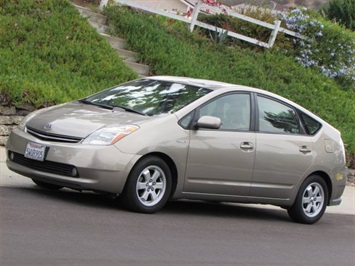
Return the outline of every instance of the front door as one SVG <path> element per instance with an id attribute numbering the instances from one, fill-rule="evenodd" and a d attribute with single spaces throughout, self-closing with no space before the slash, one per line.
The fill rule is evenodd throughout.
<path id="1" fill-rule="evenodd" d="M 217 117 L 221 119 L 222 123 L 221 127 L 215 130 L 209 129 L 203 129 L 191 130 L 190 135 L 190 142 L 187 162 L 186 177 L 184 187 L 184 192 L 220 195 L 226 195 L 247 196 L 249 193 L 253 170 L 255 154 L 255 132 L 250 132 L 251 104 L 250 95 L 247 93 L 235 93 L 222 96 L 206 104 L 198 110 L 199 117 L 207 115 Z"/>

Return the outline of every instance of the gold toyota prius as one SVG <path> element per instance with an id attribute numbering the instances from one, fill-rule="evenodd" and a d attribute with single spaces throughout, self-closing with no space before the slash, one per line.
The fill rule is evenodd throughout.
<path id="1" fill-rule="evenodd" d="M 7 165 L 9 169 L 32 179 L 38 186 L 49 189 L 58 189 L 65 187 L 81 191 L 87 190 L 117 195 L 129 210 L 151 214 L 161 209 L 169 199 L 192 199 L 225 202 L 272 204 L 287 209 L 289 216 L 296 222 L 311 224 L 317 222 L 325 212 L 326 206 L 339 205 L 346 181 L 345 155 L 344 146 L 339 131 L 315 115 L 298 105 L 282 97 L 260 89 L 207 80 L 178 77 L 159 76 L 140 79 L 113 87 L 86 98 L 36 111 L 28 115 L 10 136 L 7 145 Z"/>

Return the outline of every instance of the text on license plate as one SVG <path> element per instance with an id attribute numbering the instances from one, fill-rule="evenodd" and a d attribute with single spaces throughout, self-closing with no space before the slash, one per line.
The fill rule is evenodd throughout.
<path id="1" fill-rule="evenodd" d="M 45 156 L 46 146 L 40 144 L 32 143 L 28 143 L 26 147 L 25 154 L 23 155 L 27 158 L 36 160 L 40 161 L 44 161 Z"/>

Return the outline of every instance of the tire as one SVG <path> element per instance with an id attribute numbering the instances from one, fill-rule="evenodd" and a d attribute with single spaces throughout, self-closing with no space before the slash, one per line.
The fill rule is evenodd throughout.
<path id="1" fill-rule="evenodd" d="M 294 203 L 288 210 L 289 215 L 295 222 L 307 224 L 313 224 L 320 220 L 324 213 L 328 202 L 328 188 L 324 179 L 317 175 L 313 175 L 306 179 L 301 186 L 297 194 L 296 199 Z"/>
<path id="2" fill-rule="evenodd" d="M 149 156 L 138 162 L 133 168 L 128 178 L 123 192 L 120 199 L 126 208 L 133 211 L 143 213 L 153 213 L 159 211 L 166 203 L 170 195 L 172 184 L 171 172 L 167 164 L 163 160 L 158 157 L 153 156 Z"/>
<path id="3" fill-rule="evenodd" d="M 55 185 L 54 184 L 50 184 L 45 182 L 39 181 L 35 179 L 32 179 L 33 182 L 38 186 L 46 189 L 53 190 L 58 190 L 64 187 L 61 186 Z"/>

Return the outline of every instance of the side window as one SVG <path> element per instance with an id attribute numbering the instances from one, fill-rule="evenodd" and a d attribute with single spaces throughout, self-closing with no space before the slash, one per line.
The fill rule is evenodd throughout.
<path id="1" fill-rule="evenodd" d="M 301 113 L 301 117 L 303 121 L 305 128 L 307 132 L 307 134 L 311 135 L 315 135 L 318 132 L 322 125 L 317 121 L 309 116 L 303 113 Z"/>
<path id="2" fill-rule="evenodd" d="M 288 106 L 273 100 L 259 96 L 258 95 L 259 118 L 259 131 L 263 132 L 274 133 L 300 134 L 300 127 L 298 118 L 296 112 L 292 108 Z"/>
<path id="3" fill-rule="evenodd" d="M 250 112 L 251 114 L 250 105 L 250 95 L 243 93 L 238 93 L 234 94 L 229 94 L 218 98 L 212 101 L 200 108 L 199 113 L 200 117 L 205 115 L 217 117 L 221 119 L 222 124 L 219 130 L 229 130 L 248 131 L 250 127 Z"/>

